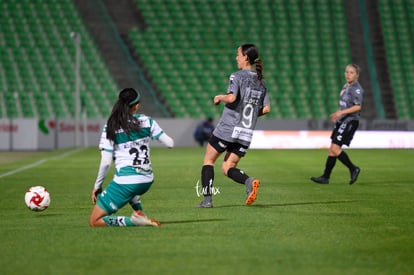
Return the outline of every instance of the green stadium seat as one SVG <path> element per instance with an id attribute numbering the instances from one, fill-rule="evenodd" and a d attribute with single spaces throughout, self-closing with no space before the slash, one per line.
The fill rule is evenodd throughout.
<path id="1" fill-rule="evenodd" d="M 73 97 L 62 97 L 63 102 L 48 100 L 61 90 L 65 92 L 74 88 L 74 69 L 75 49 L 73 41 L 68 34 L 75 29 L 81 33 L 82 37 L 83 63 L 81 77 L 89 86 L 90 83 L 104 87 L 101 91 L 101 98 L 116 85 L 110 76 L 109 72 L 100 57 L 72 1 L 32 1 L 28 0 L 16 1 L 0 0 L 2 11 L 0 18 L 0 42 L 2 49 L 2 63 L 5 70 L 4 77 L 0 79 L 0 86 L 17 92 L 23 96 L 28 90 L 32 90 L 34 103 L 32 106 L 38 110 L 25 110 L 28 103 L 28 97 L 21 96 L 17 104 L 9 104 L 5 105 L 6 110 L 1 114 L 29 117 L 41 117 L 57 115 L 63 118 L 70 118 L 74 114 L 68 112 L 61 106 L 73 105 Z M 93 110 L 88 112 L 95 117 L 107 117 L 112 103 L 108 104 L 99 114 Z M 90 96 L 90 90 L 81 90 L 81 93 Z M 41 95 L 45 91 L 49 91 L 49 96 Z"/>

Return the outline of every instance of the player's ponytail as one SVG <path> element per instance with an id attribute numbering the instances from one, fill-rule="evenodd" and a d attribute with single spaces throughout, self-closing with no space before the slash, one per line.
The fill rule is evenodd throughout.
<path id="1" fill-rule="evenodd" d="M 261 80 L 263 79 L 263 63 L 260 57 L 259 56 L 259 52 L 257 47 L 253 44 L 244 44 L 240 46 L 241 48 L 242 53 L 248 57 L 248 60 L 251 65 L 255 65 L 258 79 Z"/>
<path id="2" fill-rule="evenodd" d="M 117 102 L 113 105 L 112 111 L 107 123 L 106 135 L 109 140 L 115 141 L 116 130 L 117 131 L 121 129 L 129 136 L 130 131 L 139 131 L 140 129 L 139 125 L 136 119 L 131 112 L 132 107 L 140 102 L 140 93 L 136 91 L 132 88 L 125 88 L 119 93 Z"/>
<path id="3" fill-rule="evenodd" d="M 257 74 L 259 80 L 262 80 L 263 78 L 263 63 L 261 59 L 259 58 L 258 57 L 255 61 L 255 65 Z"/>

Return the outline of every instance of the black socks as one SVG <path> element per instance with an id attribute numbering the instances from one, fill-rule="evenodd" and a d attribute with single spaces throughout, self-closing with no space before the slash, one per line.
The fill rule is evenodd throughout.
<path id="1" fill-rule="evenodd" d="M 201 174 L 202 190 L 204 196 L 211 196 L 212 194 L 212 190 L 214 179 L 214 167 L 210 165 L 204 165 L 202 168 Z"/>
<path id="2" fill-rule="evenodd" d="M 355 166 L 354 165 L 351 161 L 347 154 L 343 151 L 338 155 L 338 159 L 347 167 L 352 171 L 355 170 Z"/>
<path id="3" fill-rule="evenodd" d="M 207 196 L 211 196 L 212 194 L 214 178 L 214 166 L 210 165 L 205 165 L 202 167 L 201 174 L 202 192 L 205 197 Z M 230 168 L 227 173 L 227 176 L 236 182 L 244 185 L 249 178 L 249 176 L 247 175 L 241 170 L 237 168 Z"/>
<path id="4" fill-rule="evenodd" d="M 245 184 L 246 181 L 249 177 L 241 170 L 237 168 L 230 168 L 227 172 L 227 176 L 233 180 L 241 184 Z"/>
<path id="5" fill-rule="evenodd" d="M 331 173 L 336 163 L 336 161 L 337 157 L 332 156 L 328 156 L 327 160 L 326 161 L 325 169 L 323 175 L 323 177 L 329 179 Z"/>
<path id="6" fill-rule="evenodd" d="M 327 157 L 325 168 L 323 175 L 323 177 L 329 179 L 331 173 L 336 163 L 336 159 L 340 160 L 344 165 L 352 171 L 355 170 L 355 166 L 354 165 L 351 161 L 347 154 L 343 151 L 337 156 L 339 157 L 329 156 Z"/>

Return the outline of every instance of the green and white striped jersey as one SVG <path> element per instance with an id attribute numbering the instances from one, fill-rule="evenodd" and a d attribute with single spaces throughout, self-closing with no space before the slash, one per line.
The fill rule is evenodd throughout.
<path id="1" fill-rule="evenodd" d="M 141 128 L 140 131 L 136 131 L 130 132 L 128 136 L 122 129 L 116 131 L 115 141 L 108 140 L 106 137 L 106 124 L 104 127 L 101 136 L 99 146 L 100 150 L 111 152 L 113 156 L 116 171 L 114 177 L 114 181 L 119 184 L 133 184 L 153 181 L 153 172 L 150 157 L 150 139 L 157 140 L 163 133 L 163 131 L 156 121 L 148 116 L 140 114 L 133 115 L 137 118 Z"/>

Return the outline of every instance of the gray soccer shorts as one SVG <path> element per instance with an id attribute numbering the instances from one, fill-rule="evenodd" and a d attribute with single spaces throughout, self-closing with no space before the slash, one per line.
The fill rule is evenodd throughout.
<path id="1" fill-rule="evenodd" d="M 340 146 L 345 145 L 349 146 L 359 125 L 359 121 L 357 120 L 351 120 L 353 121 L 343 122 L 337 122 L 334 129 L 333 130 L 331 136 L 332 143 L 336 144 Z"/>

